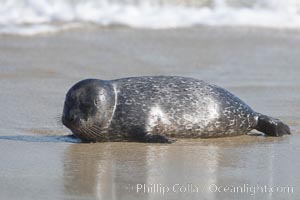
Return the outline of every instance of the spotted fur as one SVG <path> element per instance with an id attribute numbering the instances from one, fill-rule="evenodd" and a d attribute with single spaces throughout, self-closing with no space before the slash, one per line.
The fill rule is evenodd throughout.
<path id="1" fill-rule="evenodd" d="M 157 134 L 170 137 L 202 138 L 228 136 L 245 134 L 251 130 L 257 124 L 257 115 L 252 109 L 239 99 L 227 91 L 218 87 L 196 79 L 181 77 L 157 76 L 159 77 L 138 77 L 119 79 L 110 82 L 117 87 L 117 94 L 118 98 L 116 110 L 111 125 L 110 130 L 130 137 L 131 134 L 141 134 L 137 132 L 145 134 Z"/>
<path id="2" fill-rule="evenodd" d="M 125 78 L 108 81 L 93 79 L 84 80 L 73 86 L 68 93 L 74 93 L 80 98 L 81 94 L 78 89 L 85 91 L 85 88 L 94 88 L 93 93 L 99 96 L 108 95 L 97 99 L 107 107 L 97 107 L 94 116 L 86 118 L 90 120 L 88 124 L 81 121 L 76 126 L 65 123 L 73 132 L 76 135 L 83 139 L 90 141 L 120 141 L 128 140 L 152 142 L 168 142 L 170 138 L 206 138 L 242 135 L 257 127 L 258 120 L 261 115 L 255 112 L 241 100 L 226 90 L 217 86 L 209 84 L 203 81 L 192 78 L 173 76 L 147 76 L 143 77 L 137 77 Z M 73 111 L 71 108 L 64 111 L 64 116 Z M 102 113 L 106 113 L 107 117 L 102 117 Z M 106 90 L 104 90 L 102 85 L 105 85 Z M 264 127 L 265 123 L 259 126 Z M 106 99 L 111 99 L 108 103 Z M 102 120 L 102 124 L 97 122 Z M 92 131 L 90 135 L 88 130 Z"/>

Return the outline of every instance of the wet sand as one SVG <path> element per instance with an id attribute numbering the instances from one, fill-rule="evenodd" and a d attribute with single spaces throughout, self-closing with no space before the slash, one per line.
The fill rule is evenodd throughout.
<path id="1" fill-rule="evenodd" d="M 300 149 L 300 96 L 299 65 L 300 37 L 298 31 L 286 31 L 239 28 L 211 28 L 205 27 L 171 30 L 136 30 L 118 27 L 103 29 L 90 28 L 51 35 L 43 35 L 31 37 L 0 36 L 0 99 L 1 107 L 0 118 L 0 199 L 201 199 L 299 199 L 300 176 L 299 175 L 300 161 L 298 153 Z M 274 138 L 259 136 L 244 136 L 228 138 L 197 140 L 180 140 L 173 144 L 112 143 L 81 144 L 62 136 L 71 133 L 57 122 L 63 107 L 64 95 L 73 83 L 84 78 L 110 79 L 137 75 L 179 75 L 195 77 L 221 86 L 231 91 L 245 101 L 255 110 L 281 119 L 290 125 L 293 135 L 280 138 Z M 239 192 L 231 192 L 236 187 L 244 188 Z M 145 184 L 147 190 L 140 189 Z M 167 188 L 169 192 L 163 193 Z"/>

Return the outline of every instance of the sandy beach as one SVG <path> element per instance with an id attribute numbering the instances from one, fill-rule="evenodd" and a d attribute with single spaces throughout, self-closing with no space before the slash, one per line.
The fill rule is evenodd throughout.
<path id="1" fill-rule="evenodd" d="M 299 155 L 300 147 L 300 72 L 299 63 L 300 41 L 299 31 L 293 30 L 199 26 L 192 28 L 162 30 L 132 29 L 119 26 L 104 28 L 87 27 L 53 34 L 43 34 L 32 37 L 5 35 L 0 35 L 0 99 L 1 107 L 0 118 L 0 199 L 131 199 L 300 199 Z M 142 75 L 178 75 L 198 78 L 222 86 L 238 96 L 256 111 L 279 118 L 290 126 L 293 135 L 276 138 L 260 136 L 244 136 L 215 139 L 180 140 L 173 144 L 107 143 L 83 144 L 64 136 L 71 133 L 57 121 L 62 112 L 66 92 L 76 82 L 85 78 L 111 79 Z M 233 188 L 243 189 L 234 193 Z"/>

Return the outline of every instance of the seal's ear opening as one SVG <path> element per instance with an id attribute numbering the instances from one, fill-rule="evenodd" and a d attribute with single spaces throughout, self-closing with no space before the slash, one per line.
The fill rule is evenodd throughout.
<path id="1" fill-rule="evenodd" d="M 94 105 L 97 107 L 99 104 L 99 100 L 98 99 L 94 99 Z"/>
<path id="2" fill-rule="evenodd" d="M 259 114 L 257 126 L 256 125 L 255 129 L 264 133 L 268 136 L 272 136 L 277 137 L 285 135 L 289 135 L 291 134 L 290 129 L 289 127 L 278 119 L 274 118 L 261 114 Z"/>

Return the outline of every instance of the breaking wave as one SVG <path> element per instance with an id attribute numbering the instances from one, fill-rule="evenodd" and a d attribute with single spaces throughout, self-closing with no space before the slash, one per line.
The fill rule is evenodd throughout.
<path id="1" fill-rule="evenodd" d="M 43 33 L 51 33 L 63 30 L 82 27 L 86 25 L 108 26 L 113 25 L 121 25 L 136 28 L 163 29 L 167 28 L 188 27 L 198 25 L 223 26 L 248 26 L 290 29 L 300 29 L 300 1 L 294 0 L 254 0 L 250 1 L 244 0 L 0 0 L 1 4 L 0 11 L 0 34 L 9 34 L 32 35 Z"/>

